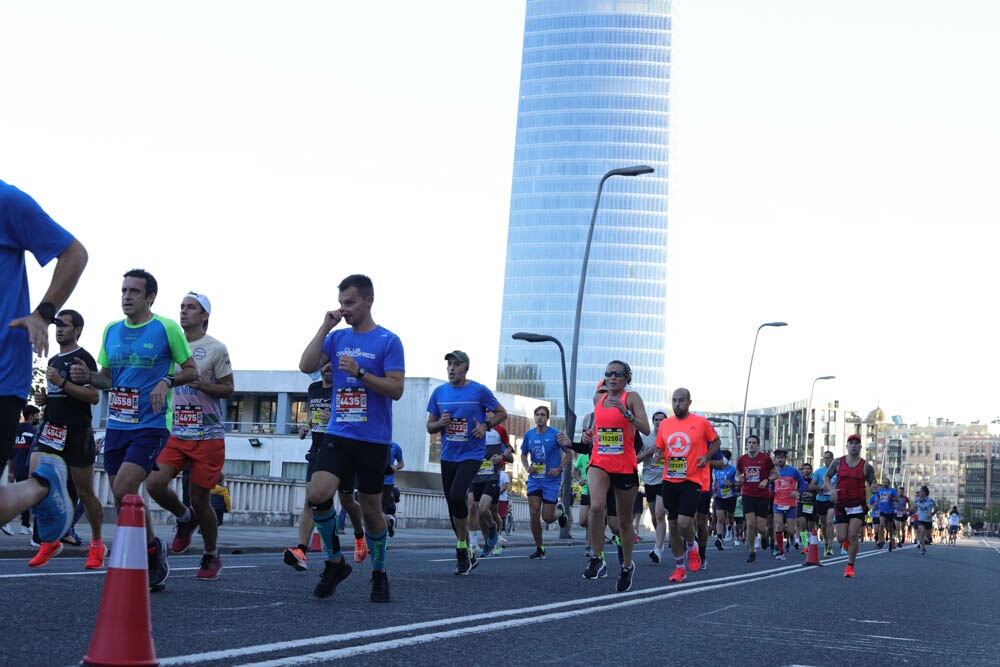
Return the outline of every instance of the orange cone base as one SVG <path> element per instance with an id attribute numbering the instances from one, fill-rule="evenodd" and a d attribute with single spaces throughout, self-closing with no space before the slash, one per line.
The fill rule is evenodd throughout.
<path id="1" fill-rule="evenodd" d="M 318 532 L 313 532 L 310 546 L 309 550 L 312 552 L 318 552 L 323 550 L 323 548 L 320 536 Z"/>
<path id="2" fill-rule="evenodd" d="M 125 666 L 153 666 L 158 665 L 153 641 L 148 593 L 148 574 L 145 570 L 108 569 L 98 619 L 88 650 L 81 662 L 88 665 Z"/>

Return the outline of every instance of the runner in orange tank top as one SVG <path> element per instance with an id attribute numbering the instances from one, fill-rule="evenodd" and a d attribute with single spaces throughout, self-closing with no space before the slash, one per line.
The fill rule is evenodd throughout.
<path id="1" fill-rule="evenodd" d="M 635 567 L 632 557 L 634 530 L 632 520 L 632 510 L 638 486 L 638 480 L 635 445 L 635 433 L 649 434 L 650 428 L 643 401 L 638 393 L 624 391 L 633 377 L 628 363 L 616 360 L 609 363 L 605 372 L 606 394 L 601 393 L 595 401 L 594 418 L 594 442 L 587 475 L 591 504 L 589 523 L 590 545 L 602 551 L 591 558 L 584 573 L 584 578 L 593 579 L 605 577 L 607 570 L 603 552 L 606 501 L 609 490 L 613 491 L 617 508 L 620 538 L 623 554 L 623 562 L 616 588 L 620 593 L 630 590 Z"/>

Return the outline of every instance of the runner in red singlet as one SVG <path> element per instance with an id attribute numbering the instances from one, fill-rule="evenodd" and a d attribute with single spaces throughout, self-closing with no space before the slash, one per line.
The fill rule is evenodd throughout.
<path id="1" fill-rule="evenodd" d="M 824 485 L 830 495 L 835 507 L 835 522 L 837 539 L 848 553 L 848 563 L 843 576 L 852 578 L 855 576 L 854 565 L 858 551 L 860 534 L 863 527 L 870 487 L 875 484 L 875 475 L 873 466 L 860 457 L 861 439 L 859 435 L 853 434 L 848 437 L 847 446 L 848 454 L 833 461 L 827 468 L 824 480 Z M 833 476 L 837 477 L 836 487 L 832 483 Z"/>

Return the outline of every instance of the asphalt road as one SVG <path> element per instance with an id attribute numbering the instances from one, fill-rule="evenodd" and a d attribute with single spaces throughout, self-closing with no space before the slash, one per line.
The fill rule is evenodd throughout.
<path id="1" fill-rule="evenodd" d="M 763 554 L 753 566 L 744 563 L 744 550 L 711 551 L 708 569 L 679 584 L 667 584 L 672 567 L 651 564 L 642 545 L 633 590 L 624 594 L 615 593 L 615 553 L 609 553 L 609 578 L 594 581 L 581 578 L 585 563 L 580 547 L 551 546 L 546 561 L 529 561 L 527 547 L 509 548 L 501 557 L 487 559 L 468 577 L 453 576 L 453 549 L 391 549 L 388 556 L 392 603 L 378 606 L 369 602 L 369 564 L 360 564 L 329 600 L 312 598 L 320 563 L 314 557 L 311 571 L 301 574 L 282 564 L 280 554 L 226 555 L 223 577 L 214 583 L 194 580 L 198 555 L 172 557 L 167 589 L 151 596 L 153 635 L 161 665 L 237 665 L 356 664 L 363 659 L 379 665 L 614 664 L 618 663 L 708 665 L 843 665 L 857 660 L 876 665 L 983 665 L 1000 663 L 995 634 L 1000 577 L 1000 540 L 972 538 L 952 548 L 935 545 L 922 557 L 913 546 L 890 553 L 864 545 L 855 580 L 843 578 L 843 558 L 826 559 L 824 568 L 802 567 L 798 554 L 781 563 Z M 23 559 L 0 559 L 0 583 L 8 610 L 6 640 L 0 652 L 1 665 L 76 665 L 87 650 L 101 599 L 105 573 L 84 573 L 80 559 L 59 558 L 38 571 L 28 570 Z"/>

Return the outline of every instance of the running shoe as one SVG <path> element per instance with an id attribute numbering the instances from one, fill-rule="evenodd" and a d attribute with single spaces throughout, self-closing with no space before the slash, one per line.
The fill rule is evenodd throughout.
<path id="1" fill-rule="evenodd" d="M 638 544 L 640 540 L 637 532 L 635 532 L 634 535 L 633 542 L 634 544 Z"/>
<path id="2" fill-rule="evenodd" d="M 498 542 L 494 548 L 491 555 L 494 557 L 500 556 L 503 553 L 504 547 L 503 543 Z"/>
<path id="3" fill-rule="evenodd" d="M 51 454 L 39 454 L 37 467 L 32 476 L 42 481 L 49 490 L 47 494 L 33 509 L 41 542 L 58 542 L 62 536 L 66 534 L 72 524 L 74 508 L 67 489 L 67 470 L 65 462 L 59 457 Z"/>
<path id="4" fill-rule="evenodd" d="M 828 558 L 833 556 L 833 551 L 831 546 L 827 545 L 824 552 L 824 557 L 828 557 Z"/>
<path id="5" fill-rule="evenodd" d="M 479 564 L 479 560 L 475 552 L 475 549 L 469 549 L 470 565 L 470 569 L 475 569 Z"/>
<path id="6" fill-rule="evenodd" d="M 698 551 L 696 548 L 687 552 L 688 559 L 688 563 L 689 567 L 692 572 L 696 572 L 700 570 L 701 566 L 702 560 Z"/>
<path id="7" fill-rule="evenodd" d="M 369 553 L 367 542 L 364 536 L 360 538 L 355 538 L 354 555 L 354 560 L 357 564 L 363 562 L 367 557 Z"/>
<path id="8" fill-rule="evenodd" d="M 217 580 L 223 568 L 221 560 L 218 555 L 203 554 L 199 569 L 196 574 L 196 580 Z"/>
<path id="9" fill-rule="evenodd" d="M 717 549 L 721 551 L 724 550 L 724 544 L 722 538 L 717 536 L 715 540 L 715 545 Z"/>
<path id="10" fill-rule="evenodd" d="M 849 541 L 843 541 L 841 545 L 842 552 L 846 554 L 849 550 L 850 546 Z"/>
<path id="11" fill-rule="evenodd" d="M 193 534 L 198 525 L 198 520 L 195 514 L 191 508 L 187 506 L 186 511 L 190 513 L 190 517 L 188 521 L 182 521 L 177 518 L 175 533 L 171 546 L 171 552 L 174 554 L 181 554 L 186 552 L 190 546 Z"/>
<path id="12" fill-rule="evenodd" d="M 479 551 L 478 558 L 486 558 L 490 557 L 493 553 L 494 549 L 487 547 Z"/>
<path id="13" fill-rule="evenodd" d="M 747 564 L 748 563 L 752 563 L 756 561 L 756 553 L 753 551 L 751 551 L 746 559 Z"/>
<path id="14" fill-rule="evenodd" d="M 669 578 L 668 581 L 677 583 L 682 582 L 686 579 L 686 569 L 682 566 L 677 566 L 674 571 Z"/>
<path id="15" fill-rule="evenodd" d="M 850 578 L 854 578 L 855 576 L 854 566 L 850 564 L 847 564 L 844 573 L 844 577 Z"/>
<path id="16" fill-rule="evenodd" d="M 286 548 L 284 551 L 284 562 L 295 569 L 297 571 L 306 571 L 308 568 L 306 555 L 301 549 L 297 548 Z"/>
<path id="17" fill-rule="evenodd" d="M 85 569 L 99 569 L 104 566 L 104 561 L 107 556 L 108 550 L 102 540 L 101 542 L 91 544 L 88 549 L 88 555 L 85 564 Z"/>
<path id="18" fill-rule="evenodd" d="M 783 561 L 786 560 L 786 555 L 783 553 L 779 553 L 775 555 L 775 560 L 779 560 Z"/>
<path id="19" fill-rule="evenodd" d="M 558 525 L 561 527 L 565 527 L 567 523 L 567 518 L 564 506 L 562 502 L 558 502 L 556 507 L 558 514 Z"/>
<path id="20" fill-rule="evenodd" d="M 155 537 L 153 547 L 147 550 L 148 560 L 148 576 L 150 588 L 158 586 L 164 582 L 169 575 L 169 566 L 166 546 L 161 538 Z"/>
<path id="21" fill-rule="evenodd" d="M 635 567 L 633 562 L 630 567 L 622 567 L 619 578 L 616 585 L 616 590 L 619 592 L 626 592 L 630 590 L 632 586 Z"/>
<path id="22" fill-rule="evenodd" d="M 648 555 L 653 564 L 659 564 L 660 562 L 661 550 L 654 547 L 654 549 L 649 552 Z"/>
<path id="23" fill-rule="evenodd" d="M 533 560 L 538 560 L 545 559 L 545 552 L 544 547 L 536 547 L 536 549 L 533 553 L 529 555 L 529 558 Z"/>
<path id="24" fill-rule="evenodd" d="M 471 572 L 472 566 L 472 562 L 470 558 L 470 552 L 468 548 L 456 548 L 456 554 L 457 564 L 453 574 L 458 575 L 467 575 Z"/>
<path id="25" fill-rule="evenodd" d="M 394 537 L 396 520 L 395 516 L 389 515 L 387 518 L 387 531 L 389 538 Z"/>
<path id="26" fill-rule="evenodd" d="M 588 565 L 584 572 L 583 577 L 587 579 L 607 578 L 607 568 L 606 563 L 603 558 L 597 557 L 592 557 L 589 561 Z"/>
<path id="27" fill-rule="evenodd" d="M 78 534 L 75 531 L 72 526 L 67 533 L 59 539 L 64 544 L 71 546 L 82 546 L 82 541 Z"/>
<path id="28" fill-rule="evenodd" d="M 316 598 L 324 598 L 328 597 L 334 593 L 338 584 L 347 578 L 351 574 L 352 568 L 343 558 L 338 564 L 331 561 L 326 561 L 324 570 L 320 577 L 320 583 L 315 586 L 313 594 Z"/>
<path id="29" fill-rule="evenodd" d="M 49 562 L 51 558 L 59 554 L 63 549 L 63 544 L 57 540 L 53 542 L 43 542 L 39 548 L 38 552 L 29 562 L 29 567 L 40 567 L 45 565 Z"/>
<path id="30" fill-rule="evenodd" d="M 20 529 L 20 535 L 31 535 L 31 530 L 30 526 L 26 526 L 22 525 Z M 916 544 L 916 541 L 914 541 L 914 544 Z"/>
<path id="31" fill-rule="evenodd" d="M 387 603 L 390 601 L 389 586 L 386 572 L 383 570 L 372 570 L 370 601 L 374 603 Z"/>
<path id="32" fill-rule="evenodd" d="M 15 534 L 14 533 L 8 524 L 4 524 L 0 525 L 0 531 L 9 536 L 13 536 Z"/>

